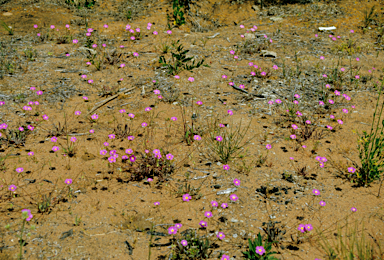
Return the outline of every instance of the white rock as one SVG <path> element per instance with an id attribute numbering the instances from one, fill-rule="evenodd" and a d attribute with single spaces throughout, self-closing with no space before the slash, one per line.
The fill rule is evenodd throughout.
<path id="1" fill-rule="evenodd" d="M 256 37 L 254 34 L 250 33 L 245 33 L 244 35 L 246 40 L 255 39 Z"/>
<path id="2" fill-rule="evenodd" d="M 326 31 L 338 29 L 337 28 L 333 26 L 331 27 L 319 27 L 319 31 Z"/>
<path id="3" fill-rule="evenodd" d="M 272 57 L 276 58 L 277 57 L 277 53 L 272 51 L 265 50 L 261 50 L 262 56 L 265 57 Z"/>

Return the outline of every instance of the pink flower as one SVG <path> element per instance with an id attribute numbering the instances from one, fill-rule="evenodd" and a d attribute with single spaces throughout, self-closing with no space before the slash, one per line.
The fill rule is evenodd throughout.
<path id="1" fill-rule="evenodd" d="M 271 149 L 271 144 L 267 144 L 266 147 L 267 149 Z"/>
<path id="2" fill-rule="evenodd" d="M 217 237 L 222 240 L 223 239 L 225 238 L 225 234 L 222 232 L 218 232 Z"/>
<path id="3" fill-rule="evenodd" d="M 266 252 L 266 251 L 263 246 L 256 246 L 255 252 L 261 256 L 262 255 Z"/>
<path id="4" fill-rule="evenodd" d="M 207 211 L 204 213 L 205 217 L 210 218 L 212 217 L 212 212 L 208 211 Z"/>
<path id="5" fill-rule="evenodd" d="M 351 210 L 352 212 L 356 212 L 358 210 L 354 207 L 352 207 Z"/>
<path id="6" fill-rule="evenodd" d="M 306 232 L 305 231 L 305 225 L 301 224 L 300 224 L 298 228 L 298 230 L 302 233 Z"/>
<path id="7" fill-rule="evenodd" d="M 201 227 L 206 228 L 207 226 L 207 222 L 203 221 L 200 221 L 199 224 Z"/>
<path id="8" fill-rule="evenodd" d="M 68 185 L 72 184 L 72 179 L 67 179 L 66 178 L 65 183 Z"/>
<path id="9" fill-rule="evenodd" d="M 314 189 L 313 192 L 314 195 L 320 195 L 320 191 L 316 189 Z"/>
<path id="10" fill-rule="evenodd" d="M 184 194 L 183 197 L 183 201 L 189 202 L 187 201 L 191 200 L 191 196 L 188 194 Z"/>
<path id="11" fill-rule="evenodd" d="M 189 77 L 188 80 L 188 81 L 193 82 L 194 82 L 194 78 L 193 77 Z"/>
<path id="12" fill-rule="evenodd" d="M 169 227 L 168 229 L 168 233 L 171 234 L 176 234 L 177 232 L 177 228 L 173 227 Z"/>
<path id="13" fill-rule="evenodd" d="M 307 231 L 311 231 L 313 228 L 311 224 L 306 224 L 305 227 L 306 232 Z"/>
<path id="14" fill-rule="evenodd" d="M 218 207 L 218 203 L 215 201 L 211 201 L 212 208 L 213 207 Z"/>
<path id="15" fill-rule="evenodd" d="M 229 115 L 233 115 L 233 111 L 229 110 L 227 111 Z"/>
<path id="16" fill-rule="evenodd" d="M 98 115 L 97 114 L 93 114 L 91 117 L 91 119 L 95 120 L 98 119 Z"/>
<path id="17" fill-rule="evenodd" d="M 225 170 L 229 170 L 230 168 L 230 166 L 228 165 L 223 165 L 223 169 Z"/>
<path id="18" fill-rule="evenodd" d="M 233 179 L 235 180 L 233 181 L 235 186 L 240 186 L 241 181 L 237 179 Z"/>
<path id="19" fill-rule="evenodd" d="M 230 194 L 230 199 L 233 201 L 237 201 L 238 200 L 238 196 L 236 194 L 232 194 L 231 196 Z"/>

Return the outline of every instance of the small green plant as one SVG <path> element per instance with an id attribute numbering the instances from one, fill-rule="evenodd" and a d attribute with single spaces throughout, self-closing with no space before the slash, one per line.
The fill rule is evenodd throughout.
<path id="1" fill-rule="evenodd" d="M 193 72 L 192 70 L 201 66 L 209 67 L 211 66 L 204 64 L 203 66 L 204 60 L 204 58 L 195 65 L 195 61 L 193 57 L 187 57 L 186 54 L 190 51 L 188 50 L 183 50 L 183 48 L 182 44 L 180 44 L 176 47 L 180 40 L 176 42 L 172 43 L 173 50 L 174 49 L 176 49 L 176 52 L 171 52 L 172 58 L 167 62 L 162 54 L 159 59 L 159 63 L 167 69 L 169 75 L 175 75 L 184 70 L 187 70 Z M 186 64 L 192 60 L 192 64 L 190 65 Z"/>
<path id="2" fill-rule="evenodd" d="M 105 53 L 102 54 L 104 55 L 99 55 L 96 53 L 89 57 L 91 64 L 99 71 L 100 71 L 105 60 Z"/>
<path id="3" fill-rule="evenodd" d="M 35 61 L 36 60 L 37 52 L 37 51 L 31 48 L 28 48 L 24 50 L 24 54 L 26 58 L 27 58 L 31 61 Z"/>
<path id="4" fill-rule="evenodd" d="M 132 11 L 130 10 L 126 10 L 125 13 L 125 17 L 128 21 L 132 19 Z"/>
<path id="5" fill-rule="evenodd" d="M 29 209 L 23 209 L 22 212 L 22 226 L 20 231 L 20 235 L 17 236 L 19 240 L 19 249 L 20 247 L 19 253 L 17 258 L 18 260 L 22 260 L 23 258 L 23 248 L 26 243 L 26 242 L 23 238 L 24 233 L 26 230 L 25 224 L 30 221 L 33 217 Z M 35 226 L 33 225 L 31 225 L 29 229 L 32 231 L 35 230 Z M 4 228 L 9 229 L 10 229 L 10 225 L 9 224 Z M 31 234 L 32 233 L 27 233 L 28 238 Z"/>
<path id="6" fill-rule="evenodd" d="M 205 37 L 201 38 L 200 40 L 202 43 L 205 48 L 207 42 L 208 42 L 209 39 L 207 38 L 203 38 Z"/>
<path id="7" fill-rule="evenodd" d="M 182 10 L 183 6 L 179 2 L 179 0 L 173 0 L 173 13 L 174 23 L 176 26 L 180 26 L 186 23 L 184 16 L 184 12 Z"/>
<path id="8" fill-rule="evenodd" d="M 381 107 L 378 119 L 376 124 L 376 128 L 374 131 L 374 125 L 376 121 L 376 114 L 379 103 L 379 101 L 383 88 L 384 82 L 383 80 L 378 94 L 378 97 L 374 113 L 370 132 L 369 134 L 365 131 L 363 131 L 363 134 L 359 136 L 358 142 L 359 156 L 361 162 L 361 166 L 354 162 L 353 163 L 356 168 L 350 171 L 353 173 L 354 180 L 358 185 L 362 186 L 366 186 L 376 180 L 380 179 L 383 172 L 384 162 L 384 137 L 383 133 L 384 127 L 384 120 L 382 121 L 381 116 L 383 111 L 384 105 L 384 101 Z M 379 127 L 381 131 L 379 133 Z"/>
<path id="9" fill-rule="evenodd" d="M 170 49 L 171 51 L 171 46 L 170 46 L 165 43 L 161 45 L 162 54 L 166 54 L 169 53 Z"/>
<path id="10" fill-rule="evenodd" d="M 10 26 L 7 25 L 4 21 L 0 21 L 1 26 L 7 31 L 9 35 L 14 35 L 14 29 Z"/>
<path id="11" fill-rule="evenodd" d="M 364 227 L 363 225 L 361 231 L 358 230 L 358 225 L 356 221 L 354 229 L 348 229 L 348 223 L 346 223 L 344 227 L 337 226 L 337 233 L 333 233 L 335 237 L 330 239 L 325 236 L 323 231 L 316 229 L 318 236 L 318 243 L 315 244 L 320 246 L 318 249 L 324 253 L 328 259 L 383 259 L 384 256 L 384 252 L 381 247 L 380 240 L 379 241 L 371 235 L 372 240 L 366 239 L 366 231 L 364 231 Z M 333 241 L 331 244 L 329 240 Z M 341 230 L 344 229 L 344 232 Z"/>
<path id="12" fill-rule="evenodd" d="M 128 160 L 125 162 L 123 162 L 122 169 L 130 174 L 129 181 L 140 181 L 144 179 L 152 178 L 157 177 L 160 182 L 164 182 L 167 176 L 173 173 L 175 168 L 174 164 L 173 164 L 168 160 L 164 157 L 158 156 L 158 157 L 147 155 L 142 154 L 139 156 L 130 155 Z M 159 149 L 159 154 L 167 154 L 167 152 L 165 153 Z"/>
<path id="13" fill-rule="evenodd" d="M 67 135 L 66 141 L 66 145 L 64 146 L 59 143 L 62 147 L 65 154 L 66 154 L 70 157 L 73 157 L 75 155 L 76 151 L 76 144 L 77 138 L 75 137 L 70 137 Z"/>
<path id="14" fill-rule="evenodd" d="M 332 49 L 335 53 L 340 52 L 344 52 L 348 54 L 350 56 L 356 53 L 360 53 L 362 50 L 361 45 L 360 47 L 357 43 L 358 40 L 352 41 L 354 40 L 348 39 L 346 40 L 341 42 L 339 45 L 335 45 Z"/>
<path id="15" fill-rule="evenodd" d="M 280 228 L 276 226 L 276 224 L 280 224 L 281 222 L 274 221 L 270 221 L 267 223 L 263 222 L 263 229 L 267 237 L 268 242 L 273 243 L 276 247 L 281 243 L 283 239 L 285 234 L 286 234 L 286 230 L 283 229 L 285 226 L 282 225 Z"/>
<path id="16" fill-rule="evenodd" d="M 375 16 L 375 6 L 372 6 L 370 10 L 368 12 L 368 9 L 364 10 L 364 17 L 363 24 L 363 28 L 368 28 L 372 21 L 373 21 L 373 17 Z"/>
<path id="17" fill-rule="evenodd" d="M 196 230 L 188 229 L 180 233 L 182 237 L 179 239 L 172 238 L 172 257 L 169 259 L 178 260 L 189 259 L 193 260 L 202 259 L 209 259 L 212 253 L 211 246 L 212 245 L 208 238 L 201 236 L 197 234 Z M 187 246 L 183 246 L 181 243 L 182 240 L 187 240 Z"/>
<path id="18" fill-rule="evenodd" d="M 249 144 L 254 137 L 252 137 L 245 141 L 243 141 L 249 129 L 251 122 L 246 127 L 242 127 L 242 121 L 240 121 L 239 125 L 235 127 L 232 126 L 228 127 L 220 127 L 216 119 L 215 122 L 210 124 L 209 129 L 209 138 L 206 139 L 208 150 L 221 161 L 220 162 L 225 164 L 232 159 L 237 157 L 245 146 Z"/>
<path id="19" fill-rule="evenodd" d="M 14 129 L 16 130 L 10 129 L 6 132 L 5 130 L 5 138 L 1 138 L 0 141 L 3 143 L 8 144 L 6 145 L 17 147 L 24 146 L 28 135 L 29 135 L 31 131 L 30 130 L 26 130 L 23 126 L 23 131 L 20 131 L 20 129 Z"/>
<path id="20" fill-rule="evenodd" d="M 79 8 L 77 9 L 85 8 L 89 8 L 93 7 L 96 3 L 96 0 L 65 0 L 66 4 L 72 6 Z"/>
<path id="21" fill-rule="evenodd" d="M 185 183 L 185 185 L 180 185 L 179 188 L 175 193 L 175 194 L 177 197 L 181 197 L 186 193 L 192 196 L 197 199 L 203 196 L 202 195 L 200 192 L 202 184 L 201 183 L 200 187 L 196 188 L 195 187 L 190 185 L 190 184 Z"/>
<path id="22" fill-rule="evenodd" d="M 40 213 L 46 213 L 50 211 L 52 198 L 50 193 L 49 196 L 45 195 L 42 196 L 41 201 L 40 200 L 37 204 L 39 214 Z"/>
<path id="23" fill-rule="evenodd" d="M 76 214 L 75 219 L 74 226 L 79 226 L 81 223 L 82 221 L 80 216 L 79 218 Z"/>
<path id="24" fill-rule="evenodd" d="M 257 236 L 253 242 L 252 241 L 251 239 L 248 239 L 249 243 L 249 247 L 247 251 L 246 252 L 242 252 L 245 259 L 252 260 L 279 260 L 275 257 L 271 255 L 275 254 L 277 253 L 273 251 L 271 253 L 272 245 L 272 244 L 277 242 L 278 241 L 267 242 L 269 241 L 264 241 L 263 236 L 261 236 L 260 231 Z"/>
<path id="25" fill-rule="evenodd" d="M 180 106 L 182 118 L 183 126 L 183 130 L 182 135 L 183 133 L 182 140 L 182 141 L 187 143 L 187 145 L 191 145 L 196 139 L 195 138 L 196 135 L 201 137 L 201 136 L 203 133 L 199 127 L 196 127 L 195 123 L 194 125 L 195 120 L 194 116 L 196 116 L 195 112 L 194 114 L 194 109 L 193 98 L 192 100 L 192 112 L 191 121 L 192 121 L 191 125 L 188 124 L 185 110 L 184 106 Z"/>

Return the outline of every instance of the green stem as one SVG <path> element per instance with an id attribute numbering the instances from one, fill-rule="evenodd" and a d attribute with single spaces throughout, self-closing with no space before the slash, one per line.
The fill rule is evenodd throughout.
<path id="1" fill-rule="evenodd" d="M 23 236 L 24 229 L 26 221 L 26 218 L 25 220 L 24 218 L 23 223 L 20 236 L 19 239 L 20 239 L 19 243 L 20 245 L 20 249 L 19 258 L 17 259 L 21 260 L 23 259 L 22 254 L 22 249 L 25 243 L 22 238 Z"/>

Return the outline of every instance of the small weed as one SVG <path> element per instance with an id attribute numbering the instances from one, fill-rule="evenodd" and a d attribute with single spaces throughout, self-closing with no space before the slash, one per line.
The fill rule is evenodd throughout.
<path id="1" fill-rule="evenodd" d="M 49 196 L 45 195 L 42 196 L 41 199 L 42 200 L 37 203 L 37 208 L 39 213 L 46 213 L 50 211 L 51 208 L 51 204 L 52 198 L 50 193 Z"/>
<path id="2" fill-rule="evenodd" d="M 286 230 L 283 230 L 281 229 L 285 227 L 283 226 L 280 228 L 275 225 L 281 223 L 281 222 L 274 221 L 276 222 L 270 221 L 267 223 L 263 222 L 263 229 L 265 233 L 267 236 L 267 241 L 270 243 L 272 243 L 277 247 L 279 243 L 281 243 L 284 238 L 283 236 L 286 234 Z"/>
<path id="3" fill-rule="evenodd" d="M 173 0 L 173 13 L 174 23 L 176 26 L 180 26 L 186 23 L 186 21 L 184 17 L 184 12 L 182 10 L 183 6 L 179 2 L 179 0 Z"/>
<path id="4" fill-rule="evenodd" d="M 211 256 L 212 252 L 212 244 L 207 237 L 199 236 L 196 231 L 197 230 L 188 229 L 180 233 L 182 235 L 181 239 L 172 239 L 172 244 L 171 248 L 172 256 L 170 259 L 176 260 L 189 259 L 207 259 Z M 186 240 L 188 244 L 186 247 L 181 244 L 181 240 Z"/>
<path id="5" fill-rule="evenodd" d="M 175 193 L 175 194 L 177 197 L 181 197 L 186 193 L 197 199 L 198 199 L 203 196 L 202 195 L 200 192 L 202 184 L 200 187 L 196 188 L 192 186 L 189 184 L 185 183 L 185 185 L 180 185 L 178 190 Z"/>
<path id="6" fill-rule="evenodd" d="M 219 159 L 221 163 L 225 164 L 238 155 L 246 145 L 248 145 L 253 138 L 253 137 L 243 142 L 245 136 L 250 126 L 251 120 L 247 127 L 242 127 L 242 123 L 240 120 L 240 123 L 237 127 L 233 128 L 232 125 L 228 128 L 229 127 L 220 128 L 218 122 L 210 125 L 209 130 L 209 138 L 207 138 L 207 146 L 210 152 Z M 218 138 L 221 137 L 221 141 L 218 141 Z"/>
<path id="7" fill-rule="evenodd" d="M 80 216 L 80 218 L 76 215 L 75 217 L 74 226 L 79 226 L 81 223 L 82 221 Z"/>
<path id="8" fill-rule="evenodd" d="M 171 52 L 172 58 L 167 62 L 164 57 L 165 56 L 160 56 L 159 61 L 159 63 L 167 69 L 169 75 L 175 75 L 184 70 L 187 70 L 192 72 L 193 69 L 198 68 L 201 66 L 209 67 L 210 66 L 202 63 L 204 63 L 204 59 L 200 61 L 195 65 L 195 61 L 193 57 L 187 57 L 186 54 L 190 51 L 188 50 L 183 50 L 183 48 L 182 44 L 179 44 L 176 48 L 176 44 L 178 44 L 180 40 L 176 42 L 172 43 L 172 48 L 177 50 L 175 51 L 177 52 Z M 192 61 L 191 65 L 186 64 L 190 62 L 191 62 Z"/>
<path id="9" fill-rule="evenodd" d="M 179 89 L 172 86 L 167 90 L 163 90 L 162 93 L 163 98 L 162 100 L 169 103 L 173 103 L 173 102 L 177 101 L 180 95 L 180 91 Z"/>
<path id="10" fill-rule="evenodd" d="M 24 53 L 25 57 L 31 61 L 35 61 L 35 59 L 36 61 L 37 51 L 31 48 L 28 48 L 24 50 Z"/>
<path id="11" fill-rule="evenodd" d="M 7 146 L 12 146 L 17 147 L 24 146 L 28 135 L 29 135 L 31 131 L 24 128 L 23 129 L 25 130 L 21 131 L 18 129 L 15 130 L 11 129 L 7 130 L 9 131 L 5 131 L 5 138 L 2 138 L 0 139 L 2 143 L 9 145 Z"/>
<path id="12" fill-rule="evenodd" d="M 373 21 L 373 17 L 375 16 L 375 6 L 372 6 L 370 10 L 368 12 L 368 9 L 364 10 L 364 20 L 362 21 L 363 25 L 363 28 L 368 28 L 372 21 Z"/>
<path id="13" fill-rule="evenodd" d="M 116 136 L 116 139 L 121 139 L 121 141 L 129 136 L 131 131 L 130 130 L 130 126 L 129 128 L 127 124 L 124 125 L 124 128 L 122 124 L 118 124 L 114 129 L 113 131 Z"/>
<path id="14" fill-rule="evenodd" d="M 85 8 L 89 8 L 93 7 L 96 3 L 96 0 L 66 0 L 65 2 L 67 5 L 77 7 L 78 9 Z"/>
<path id="15" fill-rule="evenodd" d="M 252 239 L 248 239 L 249 243 L 249 247 L 247 251 L 246 252 L 242 252 L 245 259 L 252 260 L 279 260 L 273 256 L 272 255 L 277 253 L 273 251 L 271 251 L 273 243 L 277 243 L 279 241 L 275 241 L 269 242 L 264 240 L 263 236 L 261 236 L 260 231 L 254 241 L 250 240 Z M 265 251 L 262 255 L 259 255 L 256 251 L 256 250 L 260 250 Z"/>
<path id="16" fill-rule="evenodd" d="M 360 53 L 362 51 L 362 47 L 357 44 L 358 39 L 354 41 L 350 39 L 349 39 L 342 41 L 339 45 L 335 45 L 332 49 L 334 53 L 340 52 L 344 52 L 346 53 L 350 56 L 356 53 Z"/>
<path id="17" fill-rule="evenodd" d="M 129 159 L 129 162 L 122 166 L 123 169 L 132 174 L 128 181 L 140 181 L 144 179 L 158 177 L 159 181 L 161 182 L 165 181 L 167 176 L 173 172 L 175 167 L 167 160 L 163 157 L 157 158 L 148 154 L 141 154 L 139 159 L 135 157 L 137 156 L 131 155 Z"/>
<path id="18" fill-rule="evenodd" d="M 0 21 L 1 26 L 7 31 L 9 35 L 14 35 L 14 29 L 10 26 L 7 25 L 4 21 Z"/>
<path id="19" fill-rule="evenodd" d="M 111 65 L 115 65 L 119 63 L 122 59 L 122 53 L 120 53 L 115 49 L 111 50 L 113 51 L 106 51 L 105 54 L 105 59 L 104 63 Z"/>
<path id="20" fill-rule="evenodd" d="M 334 233 L 337 238 L 332 238 L 332 244 L 330 243 L 328 238 L 326 238 L 323 232 L 318 229 L 315 230 L 318 234 L 318 241 L 317 245 L 320 245 L 321 249 L 320 250 L 325 253 L 328 259 L 382 259 L 384 255 L 384 251 L 382 251 L 380 241 L 377 241 L 371 234 L 372 241 L 368 241 L 366 237 L 366 233 L 363 225 L 361 231 L 358 231 L 358 225 L 356 221 L 355 226 L 352 230 L 348 229 L 348 222 L 343 228 L 338 225 L 337 229 L 337 233 Z M 344 233 L 343 235 L 342 229 L 344 229 Z"/>
<path id="21" fill-rule="evenodd" d="M 374 126 L 376 119 L 376 114 L 379 102 L 380 96 L 382 92 L 384 81 L 382 83 L 379 93 L 374 113 L 370 132 L 369 134 L 365 131 L 363 131 L 363 135 L 359 135 L 358 143 L 359 155 L 361 162 L 361 166 L 354 162 L 353 163 L 357 169 L 354 170 L 355 180 L 358 184 L 358 185 L 365 186 L 380 178 L 382 174 L 384 165 L 384 156 L 383 152 L 384 146 L 384 138 L 383 134 L 384 126 L 384 121 L 380 121 L 384 106 L 384 102 L 381 107 L 376 125 L 376 129 L 374 131 Z M 379 126 L 381 122 L 383 126 Z M 379 127 L 381 131 L 378 133 Z"/>

